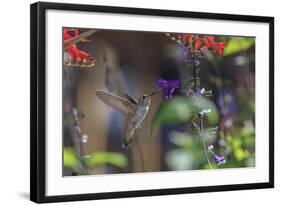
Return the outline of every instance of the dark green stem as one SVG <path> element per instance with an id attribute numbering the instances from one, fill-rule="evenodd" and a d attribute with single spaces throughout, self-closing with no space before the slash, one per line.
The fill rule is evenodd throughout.
<path id="1" fill-rule="evenodd" d="M 195 93 L 197 90 L 197 85 L 198 87 L 197 82 L 197 67 L 195 61 L 195 57 L 193 53 L 192 58 L 193 70 L 193 74 L 194 86 L 195 90 L 194 88 Z"/>

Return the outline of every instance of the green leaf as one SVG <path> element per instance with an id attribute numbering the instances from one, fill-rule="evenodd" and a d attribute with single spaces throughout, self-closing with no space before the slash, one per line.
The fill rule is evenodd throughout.
<path id="1" fill-rule="evenodd" d="M 205 97 L 201 96 L 191 96 L 188 98 L 189 108 L 191 109 L 193 116 L 193 117 L 197 117 L 199 112 L 203 110 L 207 110 L 209 109 L 212 111 L 210 112 L 205 114 L 209 124 L 212 125 L 217 125 L 219 117 L 217 109 L 214 103 L 209 99 Z"/>
<path id="2" fill-rule="evenodd" d="M 246 158 L 247 156 L 247 154 L 243 149 L 239 148 L 240 149 L 235 149 L 234 151 L 234 155 L 237 160 L 240 161 Z"/>
<path id="3" fill-rule="evenodd" d="M 153 118 L 151 128 L 153 135 L 155 135 L 155 130 L 159 130 L 160 127 L 164 125 L 175 125 L 181 123 L 187 122 L 192 119 L 193 120 L 198 118 L 198 113 L 203 110 L 207 110 L 210 109 L 211 111 L 210 113 L 206 113 L 205 115 L 210 125 L 217 125 L 219 117 L 217 109 L 215 105 L 212 101 L 205 97 L 201 96 L 194 96 L 187 97 L 175 97 L 169 100 L 162 102 L 158 108 Z"/>
<path id="4" fill-rule="evenodd" d="M 230 55 L 235 53 L 238 52 L 244 51 L 248 49 L 253 45 L 255 44 L 255 38 L 251 37 L 235 37 L 237 38 L 233 38 L 229 41 L 228 42 L 225 48 L 224 47 L 223 56 L 225 56 Z"/>
<path id="5" fill-rule="evenodd" d="M 152 131 L 156 130 L 154 129 L 158 129 L 163 125 L 172 125 L 188 121 L 191 116 L 190 108 L 188 103 L 187 98 L 179 97 L 175 97 L 171 99 L 161 102 L 156 112 L 152 121 Z"/>
<path id="6" fill-rule="evenodd" d="M 64 166 L 72 168 L 75 168 L 78 164 L 79 163 L 79 159 L 74 149 L 70 147 L 66 147 L 63 152 L 64 158 Z"/>
<path id="7" fill-rule="evenodd" d="M 95 152 L 90 155 L 87 160 L 87 163 L 89 167 L 94 167 L 102 165 L 111 165 L 120 168 L 124 168 L 126 167 L 128 163 L 127 159 L 124 155 L 120 153 L 108 152 Z"/>

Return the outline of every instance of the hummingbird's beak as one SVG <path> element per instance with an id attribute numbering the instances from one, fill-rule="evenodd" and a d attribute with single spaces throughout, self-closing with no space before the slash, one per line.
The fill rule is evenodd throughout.
<path id="1" fill-rule="evenodd" d="M 155 91 L 148 95 L 149 96 L 151 97 L 156 94 L 163 89 L 158 89 L 160 90 Z"/>

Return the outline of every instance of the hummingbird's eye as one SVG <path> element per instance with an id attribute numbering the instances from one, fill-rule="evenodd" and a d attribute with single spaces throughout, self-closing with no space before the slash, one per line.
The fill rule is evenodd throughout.
<path id="1" fill-rule="evenodd" d="M 145 100 L 148 96 L 147 95 L 143 95 L 142 98 L 142 100 Z"/>

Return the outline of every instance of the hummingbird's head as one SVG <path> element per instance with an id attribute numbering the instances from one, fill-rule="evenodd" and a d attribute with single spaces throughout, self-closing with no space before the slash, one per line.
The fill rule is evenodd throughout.
<path id="1" fill-rule="evenodd" d="M 144 95 L 140 97 L 139 100 L 138 104 L 144 106 L 148 106 L 150 103 L 151 97 L 148 95 Z"/>

